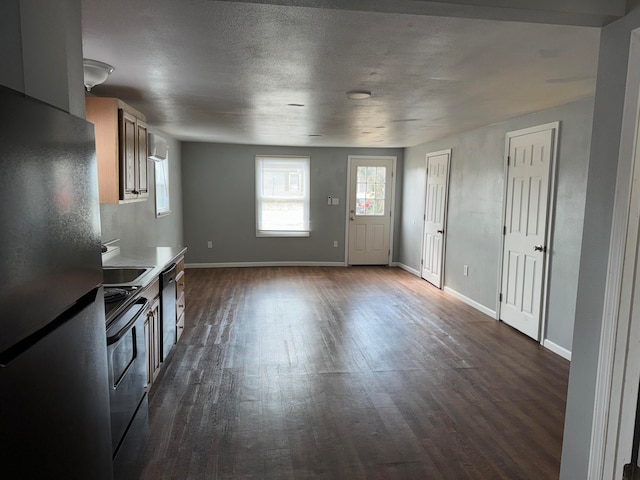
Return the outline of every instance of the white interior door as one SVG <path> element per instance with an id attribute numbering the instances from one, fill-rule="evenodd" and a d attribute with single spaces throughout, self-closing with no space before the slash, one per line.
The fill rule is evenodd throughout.
<path id="1" fill-rule="evenodd" d="M 508 159 L 502 268 L 502 282 L 500 300 L 500 319 L 534 339 L 539 340 L 541 327 L 544 274 L 545 263 L 550 179 L 552 169 L 555 128 L 546 128 L 542 130 L 529 129 L 524 131 L 507 134 Z"/>
<path id="2" fill-rule="evenodd" d="M 349 157 L 350 163 L 348 250 L 348 265 L 386 265 L 390 263 L 391 208 L 393 191 L 392 183 L 393 157 Z"/>
<path id="3" fill-rule="evenodd" d="M 425 205 L 423 251 L 422 260 L 422 277 L 437 287 L 442 289 L 446 228 L 445 230 L 448 193 L 449 169 L 451 150 L 426 154 L 427 172 L 426 195 Z"/>

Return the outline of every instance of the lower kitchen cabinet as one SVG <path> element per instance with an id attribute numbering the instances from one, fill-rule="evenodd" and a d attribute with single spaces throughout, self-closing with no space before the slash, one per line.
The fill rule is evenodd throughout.
<path id="1" fill-rule="evenodd" d="M 181 257 L 176 263 L 176 336 L 176 340 L 179 340 L 184 330 L 185 324 L 185 286 L 184 263 L 184 257 Z"/>
<path id="2" fill-rule="evenodd" d="M 146 316 L 144 327 L 145 341 L 147 360 L 147 379 L 148 389 L 153 384 L 160 370 L 161 361 L 160 342 L 161 327 L 160 320 L 160 310 L 159 283 L 157 280 L 147 288 L 142 294 L 149 302 L 145 315 Z"/>

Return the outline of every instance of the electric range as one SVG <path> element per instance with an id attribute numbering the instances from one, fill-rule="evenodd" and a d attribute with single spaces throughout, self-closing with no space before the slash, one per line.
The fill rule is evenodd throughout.
<path id="1" fill-rule="evenodd" d="M 106 321 L 107 325 L 120 313 L 136 298 L 139 291 L 139 287 L 133 286 L 104 286 L 104 300 Z"/>

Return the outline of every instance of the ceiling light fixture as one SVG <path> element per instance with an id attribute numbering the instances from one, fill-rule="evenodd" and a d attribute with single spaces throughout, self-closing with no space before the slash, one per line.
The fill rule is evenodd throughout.
<path id="1" fill-rule="evenodd" d="M 88 59 L 83 59 L 84 77 L 84 84 L 88 92 L 96 85 L 101 84 L 106 81 L 107 77 L 115 70 L 113 66 L 96 60 Z"/>
<path id="2" fill-rule="evenodd" d="M 294 103 L 289 103 L 288 106 L 297 107 L 303 107 L 306 105 L 302 104 Z"/>
<path id="3" fill-rule="evenodd" d="M 322 134 L 310 134 L 307 136 L 314 138 L 319 138 L 323 136 Z"/>
<path id="4" fill-rule="evenodd" d="M 367 91 L 351 91 L 346 93 L 347 98 L 349 99 L 356 100 L 360 100 L 369 98 L 372 96 L 371 92 Z"/>

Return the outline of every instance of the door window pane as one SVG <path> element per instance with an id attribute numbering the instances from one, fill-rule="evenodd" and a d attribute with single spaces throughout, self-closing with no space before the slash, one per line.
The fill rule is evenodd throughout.
<path id="1" fill-rule="evenodd" d="M 386 167 L 357 166 L 356 201 L 355 215 L 360 216 L 384 216 L 386 196 L 385 198 Z"/>

